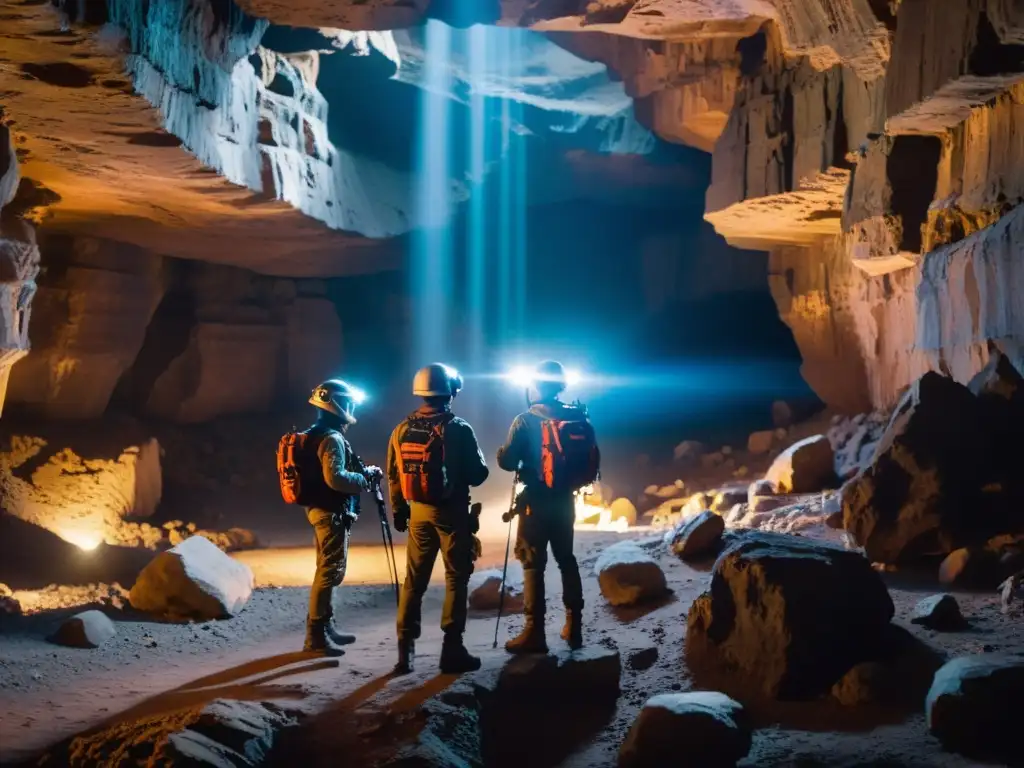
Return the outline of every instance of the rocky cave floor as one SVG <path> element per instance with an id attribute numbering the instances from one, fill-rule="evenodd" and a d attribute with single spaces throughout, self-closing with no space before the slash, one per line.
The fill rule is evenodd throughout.
<path id="1" fill-rule="evenodd" d="M 436 626 L 443 586 L 434 583 L 425 602 L 425 636 L 419 647 L 418 672 L 406 678 L 388 679 L 393 657 L 393 595 L 387 586 L 347 586 L 341 590 L 338 609 L 345 627 L 359 635 L 342 659 L 318 659 L 299 653 L 308 588 L 260 586 L 244 610 L 233 619 L 195 624 L 158 623 L 130 613 L 112 612 L 119 635 L 99 649 L 79 650 L 51 645 L 45 638 L 71 610 L 45 612 L 21 617 L 0 617 L 0 753 L 5 764 L 15 764 L 82 730 L 173 712 L 219 699 L 273 702 L 301 714 L 295 735 L 281 739 L 269 762 L 284 765 L 301 757 L 302 765 L 336 764 L 342 753 L 354 759 L 359 749 L 395 738 L 392 727 L 410 716 L 422 702 L 456 682 L 454 677 L 439 675 L 435 665 L 441 636 Z M 686 615 L 692 601 L 708 587 L 710 565 L 688 565 L 666 551 L 658 536 L 643 539 L 664 570 L 672 595 L 658 604 L 615 610 L 604 601 L 592 570 L 599 553 L 616 540 L 638 534 L 586 533 L 579 534 L 576 549 L 585 578 L 587 644 L 617 649 L 622 659 L 621 693 L 609 718 L 582 736 L 562 762 L 538 758 L 536 765 L 614 766 L 618 749 L 646 698 L 656 693 L 700 689 L 682 657 Z M 909 712 L 872 707 L 844 707 L 833 701 L 785 705 L 765 703 L 733 693 L 751 708 L 757 726 L 751 751 L 741 765 L 854 765 L 963 766 L 966 759 L 944 752 L 926 728 L 923 707 L 927 684 L 913 695 L 922 705 Z M 1021 610 L 1001 614 L 998 594 L 954 592 L 970 627 L 956 632 L 934 632 L 908 622 L 919 599 L 942 589 L 932 579 L 895 572 L 884 575 L 897 610 L 895 622 L 944 656 L 1018 651 L 1023 647 Z M 483 657 L 485 671 L 506 663 L 507 655 L 492 648 L 493 617 L 477 613 L 469 623 L 467 645 Z M 561 617 L 557 572 L 552 564 L 548 574 L 552 604 L 547 628 L 551 650 L 557 650 Z M 822 526 L 802 530 L 804 537 L 835 541 L 840 534 Z M 50 765 L 69 765 L 64 743 L 50 749 Z M 480 567 L 501 561 L 499 548 L 489 546 Z M 521 627 L 521 616 L 503 622 L 501 637 Z M 568 723 L 581 713 L 565 712 Z"/>

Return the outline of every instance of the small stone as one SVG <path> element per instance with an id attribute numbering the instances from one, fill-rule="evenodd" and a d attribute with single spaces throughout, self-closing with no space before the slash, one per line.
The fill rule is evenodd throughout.
<path id="1" fill-rule="evenodd" d="M 656 561 L 635 543 L 631 541 L 625 541 L 613 545 L 604 550 L 595 563 L 594 570 L 597 575 L 602 594 L 609 603 L 614 606 L 631 605 L 663 596 L 668 590 L 664 573 Z"/>
<path id="2" fill-rule="evenodd" d="M 675 448 L 673 454 L 675 461 L 685 463 L 693 462 L 700 458 L 704 452 L 704 447 L 700 442 L 689 440 L 679 443 Z"/>
<path id="3" fill-rule="evenodd" d="M 720 452 L 722 455 L 727 457 L 732 455 L 733 451 L 732 446 L 722 446 Z"/>
<path id="4" fill-rule="evenodd" d="M 618 765 L 622 768 L 648 768 L 684 764 L 698 766 L 732 766 L 748 754 L 752 741 L 752 725 L 742 705 L 722 693 L 705 691 L 683 693 L 661 694 L 650 698 L 644 705 L 620 750 Z M 685 762 L 679 759 L 684 754 Z"/>
<path id="5" fill-rule="evenodd" d="M 626 664 L 631 669 L 637 671 L 643 671 L 648 669 L 654 665 L 657 661 L 659 656 L 659 651 L 656 645 L 631 653 Z"/>
<path id="6" fill-rule="evenodd" d="M 90 610 L 75 615 L 64 622 L 53 636 L 52 641 L 57 644 L 77 648 L 98 648 L 117 634 L 116 627 L 110 619 L 99 610 Z"/>
<path id="7" fill-rule="evenodd" d="M 967 623 L 954 596 L 949 594 L 938 594 L 923 599 L 917 603 L 911 618 L 912 623 L 924 626 L 939 631 L 956 631 L 964 628 Z"/>
<path id="8" fill-rule="evenodd" d="M 777 457 L 768 471 L 765 479 L 769 481 L 777 493 L 811 493 L 827 488 L 835 481 L 834 458 L 831 444 L 825 435 L 816 435 L 794 444 Z"/>
<path id="9" fill-rule="evenodd" d="M 749 474 L 749 469 L 746 465 L 742 465 L 733 472 L 733 476 L 739 479 L 746 478 Z"/>
<path id="10" fill-rule="evenodd" d="M 489 569 L 471 574 L 468 588 L 469 592 L 468 604 L 471 609 L 483 611 L 497 610 L 501 599 L 502 570 Z M 505 597 L 502 609 L 504 614 L 517 614 L 522 612 L 524 607 L 523 586 L 523 577 L 521 569 L 516 563 L 510 563 L 505 582 Z"/>
<path id="11" fill-rule="evenodd" d="M 721 541 L 725 526 L 725 522 L 722 517 L 710 511 L 705 511 L 695 517 L 682 521 L 672 534 L 669 543 L 671 550 L 678 556 L 684 559 L 694 558 L 711 553 Z"/>

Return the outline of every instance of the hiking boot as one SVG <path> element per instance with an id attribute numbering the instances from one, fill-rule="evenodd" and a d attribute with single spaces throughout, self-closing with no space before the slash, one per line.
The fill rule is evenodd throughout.
<path id="1" fill-rule="evenodd" d="M 330 621 L 325 628 L 330 639 L 335 645 L 342 646 L 351 644 L 355 642 L 356 636 L 352 634 L 339 631 Z"/>
<path id="2" fill-rule="evenodd" d="M 443 674 L 459 674 L 478 670 L 481 666 L 480 658 L 471 655 L 464 645 L 461 635 L 446 635 L 442 647 L 439 666 Z"/>
<path id="3" fill-rule="evenodd" d="M 544 654 L 548 652 L 544 630 L 543 621 L 535 621 L 531 618 L 527 618 L 522 632 L 516 637 L 506 642 L 505 647 L 506 651 L 513 654 Z"/>
<path id="4" fill-rule="evenodd" d="M 583 645 L 581 620 L 578 613 L 567 611 L 565 623 L 560 634 L 561 639 L 566 642 L 571 650 L 581 649 Z"/>
<path id="5" fill-rule="evenodd" d="M 404 675 L 412 673 L 414 668 L 414 657 L 415 653 L 414 640 L 398 640 L 398 660 L 393 669 L 393 674 L 398 675 Z"/>
<path id="6" fill-rule="evenodd" d="M 344 655 L 344 650 L 335 644 L 329 636 L 325 623 L 321 622 L 308 622 L 305 642 L 303 648 L 304 652 L 331 657 L 339 657 Z"/>

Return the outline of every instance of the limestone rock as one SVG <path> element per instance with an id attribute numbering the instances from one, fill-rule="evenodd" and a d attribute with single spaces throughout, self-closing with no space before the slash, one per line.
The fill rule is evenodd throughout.
<path id="1" fill-rule="evenodd" d="M 931 733 L 939 739 L 947 750 L 984 759 L 1013 760 L 1020 758 L 1019 714 L 1012 703 L 1024 697 L 1024 657 L 993 654 L 957 657 L 946 664 L 936 673 L 925 703 L 928 726 Z"/>
<path id="2" fill-rule="evenodd" d="M 469 585 L 469 607 L 474 610 L 489 611 L 498 609 L 501 595 L 502 570 L 490 569 L 471 574 Z M 516 563 L 510 563 L 505 584 L 505 597 L 502 609 L 505 614 L 521 613 L 523 609 L 523 577 L 521 569 Z"/>
<path id="3" fill-rule="evenodd" d="M 671 550 L 681 558 L 688 559 L 711 554 L 720 543 L 725 529 L 725 519 L 711 511 L 705 511 L 694 517 L 681 522 L 668 539 Z"/>
<path id="4" fill-rule="evenodd" d="M 721 514 L 729 510 L 737 504 L 747 503 L 748 497 L 748 489 L 744 486 L 720 488 L 714 495 L 709 508 L 716 513 Z"/>
<path id="5" fill-rule="evenodd" d="M 983 541 L 998 531 L 992 530 L 980 492 L 988 444 L 980 423 L 977 400 L 961 385 L 939 374 L 927 373 L 910 388 L 898 406 L 875 455 L 873 464 L 843 488 L 843 526 L 872 561 L 894 563 L 929 554 L 945 553 L 975 541 Z"/>
<path id="6" fill-rule="evenodd" d="M 747 444 L 747 450 L 754 455 L 759 455 L 768 453 L 773 445 L 774 439 L 774 433 L 770 430 L 751 433 Z"/>
<path id="7" fill-rule="evenodd" d="M 880 577 L 862 555 L 786 535 L 751 532 L 728 546 L 715 563 L 710 590 L 698 598 L 690 607 L 685 649 L 692 664 L 709 663 L 721 669 L 730 670 L 758 685 L 768 695 L 782 699 L 799 699 L 825 694 L 853 665 L 870 659 L 884 641 L 885 632 L 894 613 L 894 605 Z"/>
<path id="8" fill-rule="evenodd" d="M 610 505 L 611 520 L 614 521 L 621 519 L 625 519 L 628 525 L 632 526 L 636 525 L 638 513 L 635 505 L 627 498 L 621 497 L 614 500 Z"/>
<path id="9" fill-rule="evenodd" d="M 806 493 L 819 491 L 830 486 L 835 480 L 832 448 L 827 436 L 819 435 L 801 441 L 791 446 L 776 458 L 766 475 L 765 479 L 771 483 L 776 493 Z"/>
<path id="10" fill-rule="evenodd" d="M 78 648 L 98 648 L 117 634 L 116 626 L 105 614 L 98 610 L 88 610 L 71 617 L 61 624 L 53 638 L 53 642 L 60 645 Z"/>
<path id="11" fill-rule="evenodd" d="M 686 760 L 700 766 L 733 766 L 749 752 L 752 741 L 752 724 L 743 706 L 722 693 L 707 691 L 661 694 L 647 700 L 620 749 L 618 765 L 624 768 L 657 768 L 678 763 L 682 754 Z"/>
<path id="12" fill-rule="evenodd" d="M 831 694 L 840 704 L 851 707 L 863 705 L 876 704 L 885 700 L 888 694 L 889 688 L 888 684 L 889 672 L 883 665 L 875 662 L 864 662 L 853 667 L 833 686 Z"/>
<path id="13" fill-rule="evenodd" d="M 0 617 L 7 616 L 16 616 L 21 615 L 22 609 L 20 602 L 16 599 L 12 590 L 5 584 L 0 583 Z"/>
<path id="14" fill-rule="evenodd" d="M 254 577 L 248 566 L 231 558 L 202 536 L 194 536 L 167 551 L 160 553 L 143 569 L 130 593 L 130 604 L 138 610 L 178 618 L 214 619 L 233 616 L 242 609 L 252 594 Z"/>
<path id="15" fill-rule="evenodd" d="M 954 596 L 949 594 L 938 594 L 923 599 L 917 603 L 910 619 L 912 623 L 921 625 L 940 631 L 956 631 L 964 628 L 967 623 Z"/>
<path id="16" fill-rule="evenodd" d="M 144 754 L 151 765 L 185 765 L 214 768 L 243 768 L 264 763 L 279 732 L 296 721 L 273 703 L 217 699 L 203 706 L 186 709 L 169 718 L 164 714 L 119 722 L 108 727 L 75 738 L 67 749 L 67 755 L 55 755 L 60 763 L 71 768 L 86 768 L 104 763 L 116 749 L 131 754 Z"/>
<path id="17" fill-rule="evenodd" d="M 963 587 L 991 589 L 1024 566 L 1024 536 L 1018 535 L 995 536 L 983 545 L 962 548 L 952 551 L 939 566 L 939 581 L 944 584 Z"/>
<path id="18" fill-rule="evenodd" d="M 625 606 L 661 597 L 668 590 L 664 573 L 659 564 L 638 545 L 630 541 L 625 541 L 613 545 L 604 550 L 595 563 L 594 570 L 597 575 L 602 594 L 612 606 Z"/>

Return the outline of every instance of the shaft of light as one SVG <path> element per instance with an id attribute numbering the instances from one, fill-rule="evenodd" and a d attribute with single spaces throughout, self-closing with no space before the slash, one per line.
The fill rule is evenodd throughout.
<path id="1" fill-rule="evenodd" d="M 478 185 L 471 197 L 468 227 L 467 260 L 468 283 L 466 292 L 467 298 L 469 327 L 469 359 L 471 367 L 479 368 L 483 362 L 485 335 L 485 270 L 487 259 L 487 200 L 485 179 L 486 159 L 487 103 L 479 88 L 474 88 L 470 98 L 469 174 L 474 184 Z M 488 66 L 487 47 L 487 28 L 477 24 L 469 30 L 469 55 L 470 83 L 476 83 L 486 76 Z"/>

